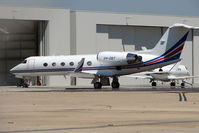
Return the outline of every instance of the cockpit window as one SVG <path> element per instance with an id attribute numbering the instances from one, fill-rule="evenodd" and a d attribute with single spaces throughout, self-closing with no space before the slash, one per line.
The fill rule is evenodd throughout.
<path id="1" fill-rule="evenodd" d="M 27 60 L 25 60 L 22 62 L 23 64 L 27 63 Z"/>

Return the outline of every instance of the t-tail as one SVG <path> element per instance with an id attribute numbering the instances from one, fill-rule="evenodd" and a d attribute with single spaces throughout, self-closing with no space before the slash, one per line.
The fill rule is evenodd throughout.
<path id="1" fill-rule="evenodd" d="M 198 29 L 198 27 L 189 26 L 184 24 L 175 24 L 171 26 L 170 26 L 158 42 L 154 48 L 148 51 L 147 52 L 147 53 L 158 56 L 158 57 L 150 61 L 150 63 L 154 62 L 158 62 L 163 60 L 166 61 L 170 61 L 180 59 L 180 56 L 184 46 L 186 40 L 190 29 Z"/>

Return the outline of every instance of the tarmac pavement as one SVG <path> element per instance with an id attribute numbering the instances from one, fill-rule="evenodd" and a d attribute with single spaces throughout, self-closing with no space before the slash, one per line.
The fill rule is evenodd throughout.
<path id="1" fill-rule="evenodd" d="M 130 133 L 134 132 L 139 133 L 163 133 L 167 132 L 180 133 L 199 133 L 199 88 L 166 88 L 156 87 L 158 88 L 144 87 L 140 87 L 122 86 L 120 90 L 113 90 L 108 87 L 98 91 L 88 87 L 41 87 L 19 88 L 12 86 L 0 86 L 0 133 L 59 133 L 79 133 L 77 132 L 86 133 Z M 183 92 L 186 97 L 187 101 L 183 100 Z"/>

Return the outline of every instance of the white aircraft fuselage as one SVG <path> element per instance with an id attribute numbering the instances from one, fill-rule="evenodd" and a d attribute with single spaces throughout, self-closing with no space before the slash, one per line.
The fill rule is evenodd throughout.
<path id="1" fill-rule="evenodd" d="M 158 73 L 160 69 L 155 69 L 153 72 L 155 73 L 151 73 L 150 76 L 152 76 L 153 80 L 158 80 L 166 82 L 171 82 L 169 81 L 175 80 L 182 77 L 182 78 L 185 77 L 190 76 L 190 74 L 186 67 L 183 65 L 179 65 L 176 70 L 171 70 L 173 66 L 174 65 L 171 65 L 163 67 L 161 69 L 163 73 L 161 74 L 162 73 Z"/>
<path id="2" fill-rule="evenodd" d="M 82 58 L 85 58 L 84 64 L 82 68 L 81 69 L 82 76 L 84 77 L 84 73 L 89 75 L 90 74 L 92 79 L 94 76 L 92 75 L 99 75 L 107 77 L 118 76 L 130 74 L 149 70 L 159 67 L 160 67 L 177 62 L 180 59 L 168 61 L 163 60 L 159 62 L 149 61 L 157 57 L 158 56 L 143 54 L 135 54 L 142 57 L 142 61 L 137 63 L 132 64 L 128 64 L 126 60 L 119 59 L 113 55 L 111 56 L 105 56 L 104 59 L 100 60 L 99 61 L 98 56 L 99 55 L 95 54 L 93 55 L 85 55 L 63 56 L 48 56 L 30 57 L 25 60 L 24 63 L 20 63 L 20 64 L 11 69 L 11 72 L 16 74 L 18 76 L 22 76 L 26 77 L 31 76 L 52 75 L 69 75 L 74 73 L 74 69 L 77 67 L 79 60 L 80 62 Z M 129 52 L 111 52 L 109 53 L 127 54 L 131 52 Z M 47 66 L 44 65 L 47 64 Z"/>

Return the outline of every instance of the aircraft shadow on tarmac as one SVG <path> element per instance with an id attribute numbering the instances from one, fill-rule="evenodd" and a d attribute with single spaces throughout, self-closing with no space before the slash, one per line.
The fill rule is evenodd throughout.
<path id="1" fill-rule="evenodd" d="M 81 93 L 86 92 L 139 92 L 143 91 L 148 92 L 167 93 L 176 93 L 177 95 L 178 101 L 188 101 L 188 98 L 186 96 L 187 93 L 199 93 L 199 87 L 184 88 L 178 87 L 171 87 L 173 88 L 167 87 L 154 87 L 156 88 L 150 87 L 123 87 L 119 89 L 113 89 L 109 87 L 100 89 L 95 89 L 87 87 L 78 87 L 58 88 L 50 88 L 48 87 L 40 88 L 31 87 L 26 90 L 19 91 L 22 92 L 64 92 L 83 92 Z"/>
<path id="2" fill-rule="evenodd" d="M 101 89 L 93 89 L 92 87 L 88 88 L 90 87 L 69 87 L 65 88 L 57 87 L 58 88 L 54 87 L 52 88 L 50 87 L 28 87 L 30 88 L 25 88 L 20 91 L 21 92 L 115 92 L 113 91 L 118 92 L 116 91 L 123 92 L 129 91 L 133 92 L 146 91 L 152 92 L 150 91 L 159 92 L 165 93 L 163 92 L 170 93 L 177 93 L 181 92 L 186 93 L 199 93 L 199 87 L 191 87 L 187 88 L 175 87 L 170 88 L 170 87 L 137 87 L 122 87 L 118 89 L 113 89 L 109 87 L 105 87 Z M 20 90 L 20 87 L 19 89 L 16 90 Z"/>

